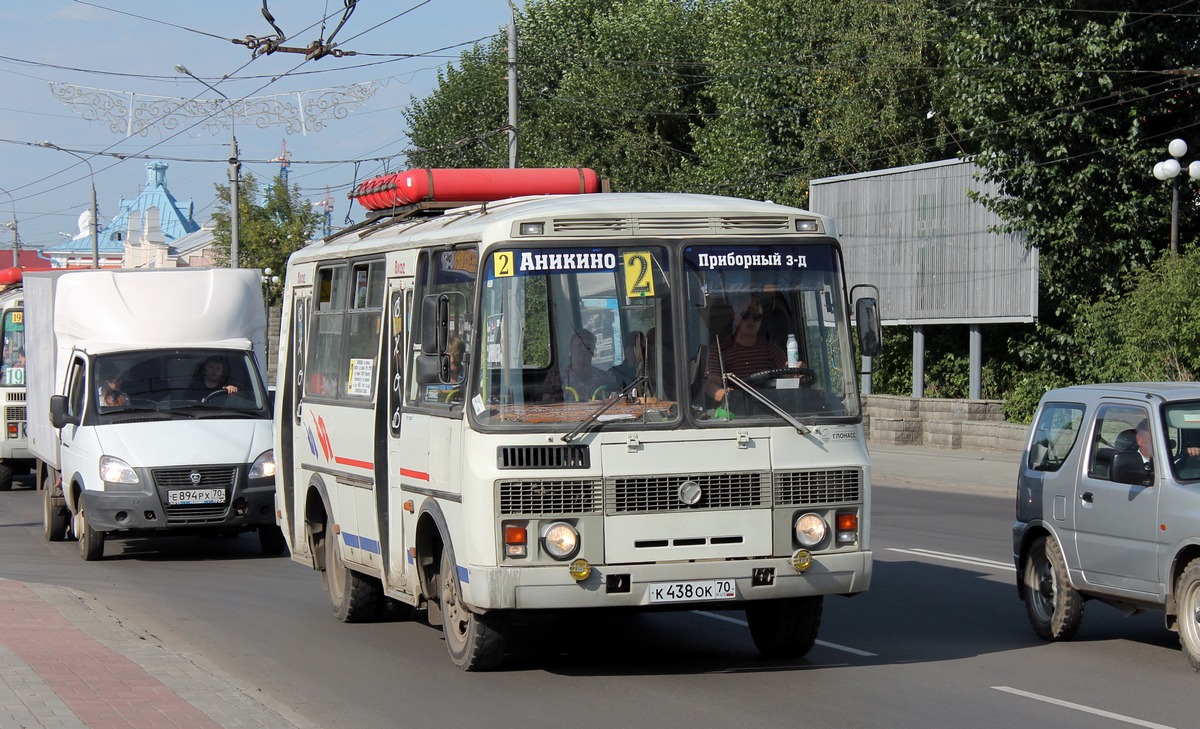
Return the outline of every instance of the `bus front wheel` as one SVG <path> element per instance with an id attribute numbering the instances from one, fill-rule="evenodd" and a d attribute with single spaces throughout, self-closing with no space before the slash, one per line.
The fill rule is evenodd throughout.
<path id="1" fill-rule="evenodd" d="M 769 658 L 799 658 L 807 654 L 816 642 L 823 609 L 823 596 L 752 601 L 746 604 L 746 616 L 751 636 L 760 653 Z"/>
<path id="2" fill-rule="evenodd" d="M 466 671 L 479 671 L 491 669 L 500 664 L 504 654 L 503 636 L 499 628 L 499 619 L 471 612 L 464 604 L 448 549 L 443 549 L 434 592 L 438 600 L 443 630 L 449 654 L 453 663 L 460 669 Z"/>

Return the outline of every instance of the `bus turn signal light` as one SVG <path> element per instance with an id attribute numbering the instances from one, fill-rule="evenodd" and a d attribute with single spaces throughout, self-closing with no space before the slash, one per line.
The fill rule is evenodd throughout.
<path id="1" fill-rule="evenodd" d="M 505 556 L 512 558 L 523 558 L 527 556 L 528 552 L 528 535 L 526 527 L 522 524 L 504 524 L 504 531 Z"/>
<path id="2" fill-rule="evenodd" d="M 857 513 L 850 513 L 839 513 L 836 517 L 836 541 L 840 544 L 847 544 L 857 542 L 858 520 Z"/>

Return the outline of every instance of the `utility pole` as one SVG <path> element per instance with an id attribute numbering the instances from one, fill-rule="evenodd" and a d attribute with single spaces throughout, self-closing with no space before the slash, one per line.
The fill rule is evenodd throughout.
<path id="1" fill-rule="evenodd" d="M 510 0 L 511 15 L 508 30 L 508 112 L 509 168 L 516 168 L 518 164 L 518 147 L 517 136 L 518 114 L 518 86 L 517 53 L 518 42 L 515 18 L 516 8 Z"/>

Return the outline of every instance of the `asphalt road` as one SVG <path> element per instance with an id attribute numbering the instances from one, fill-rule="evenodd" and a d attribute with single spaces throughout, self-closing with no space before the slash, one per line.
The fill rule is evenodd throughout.
<path id="1" fill-rule="evenodd" d="M 41 535 L 40 493 L 26 489 L 0 495 L 0 577 L 67 586 L 93 595 L 173 648 L 198 654 L 322 727 L 442 727 L 448 725 L 544 727 L 687 727 L 776 726 L 837 727 L 1189 727 L 1197 725 L 1199 676 L 1190 670 L 1158 613 L 1125 618 L 1117 610 L 1089 602 L 1080 635 L 1071 643 L 1045 644 L 1034 637 L 1015 592 L 1010 540 L 1013 506 L 1004 488 L 1006 461 L 953 454 L 880 453 L 876 460 L 872 544 L 876 560 L 873 588 L 857 598 L 827 598 L 819 645 L 803 661 L 765 661 L 756 653 L 739 612 L 604 616 L 571 613 L 524 630 L 526 649 L 502 672 L 464 675 L 449 664 L 440 632 L 421 620 L 346 626 L 335 621 L 317 574 L 285 558 L 263 558 L 254 535 L 230 539 L 149 539 L 109 541 L 103 562 L 83 563 L 72 543 L 47 543 Z"/>

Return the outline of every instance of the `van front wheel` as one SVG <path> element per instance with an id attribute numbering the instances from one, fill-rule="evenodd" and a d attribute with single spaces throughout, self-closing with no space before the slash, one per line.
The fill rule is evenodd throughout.
<path id="1" fill-rule="evenodd" d="M 1177 628 L 1182 649 L 1189 663 L 1195 670 L 1200 671 L 1200 559 L 1190 562 L 1178 579 L 1176 586 L 1177 620 Z"/>
<path id="2" fill-rule="evenodd" d="M 1056 540 L 1051 536 L 1043 536 L 1033 542 L 1027 554 L 1022 578 L 1021 591 L 1031 625 L 1038 636 L 1046 640 L 1068 640 L 1074 636 L 1081 623 L 1084 609 L 1081 596 L 1070 584 L 1064 557 Z"/>
<path id="3" fill-rule="evenodd" d="M 94 529 L 87 520 L 81 493 L 78 509 L 74 515 L 72 523 L 72 530 L 78 542 L 80 556 L 86 561 L 96 561 L 103 557 L 105 534 Z"/>

